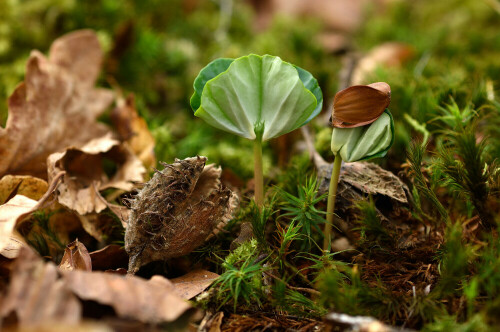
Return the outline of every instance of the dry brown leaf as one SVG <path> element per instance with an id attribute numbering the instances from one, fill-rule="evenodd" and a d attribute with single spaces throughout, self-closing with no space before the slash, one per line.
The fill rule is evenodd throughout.
<path id="1" fill-rule="evenodd" d="M 17 195 L 4 204 L 0 206 L 0 254 L 5 257 L 10 258 L 16 258 L 20 249 L 25 243 L 24 239 L 16 232 L 16 229 L 25 218 L 33 212 L 37 210 L 45 203 L 57 186 L 64 173 L 62 172 L 55 175 L 53 181 L 43 196 L 37 201 L 34 200 L 22 195 Z"/>
<path id="2" fill-rule="evenodd" d="M 28 197 L 35 200 L 39 200 L 48 189 L 48 185 L 46 181 L 35 177 L 29 176 L 24 176 L 6 175 L 0 179 L 0 204 L 4 204 L 8 200 L 18 194 Z"/>
<path id="3" fill-rule="evenodd" d="M 23 246 L 19 253 L 19 257 L 14 261 L 10 284 L 0 307 L 0 316 L 2 319 L 0 326 L 7 328 L 11 322 L 19 321 L 17 327 L 28 328 L 51 323 L 76 324 L 80 321 L 81 311 L 81 306 L 78 300 L 65 286 L 63 281 L 58 278 L 58 269 L 52 262 L 46 263 L 29 248 Z"/>
<path id="4" fill-rule="evenodd" d="M 18 222 L 31 213 L 36 210 L 38 202 L 22 195 L 16 195 L 16 196 L 0 207 L 0 252 L 4 257 L 13 258 L 17 256 L 21 247 L 26 244 L 24 240 L 15 230 Z"/>
<path id="5" fill-rule="evenodd" d="M 46 160 L 51 153 L 61 151 L 70 146 L 80 146 L 93 138 L 103 136 L 108 130 L 103 124 L 99 124 L 96 119 L 112 103 L 113 95 L 109 90 L 93 88 L 99 73 L 103 55 L 96 34 L 89 30 L 83 30 L 68 34 L 56 40 L 51 46 L 48 59 L 41 52 L 33 51 L 27 61 L 25 81 L 18 86 L 10 97 L 8 102 L 9 114 L 5 128 L 0 128 L 0 175 L 8 174 L 27 174 L 45 178 L 47 173 Z"/>
<path id="6" fill-rule="evenodd" d="M 174 292 L 172 283 L 166 279 L 160 276 L 154 276 L 149 280 L 145 280 L 141 278 L 133 276 L 123 276 L 116 274 L 101 272 L 88 272 L 75 270 L 63 273 L 63 278 L 66 284 L 80 299 L 84 300 L 95 301 L 102 304 L 111 306 L 119 317 L 133 319 L 146 323 L 153 323 L 170 322 L 174 321 L 186 312 L 191 307 L 188 302 L 182 299 Z"/>
<path id="7" fill-rule="evenodd" d="M 356 212 L 355 203 L 366 198 L 369 194 L 375 198 L 381 198 L 379 203 L 383 203 L 384 207 L 383 211 L 379 211 L 382 217 L 390 218 L 393 215 L 400 213 L 406 215 L 411 207 L 412 199 L 410 191 L 404 182 L 391 172 L 386 170 L 375 164 L 367 162 L 355 162 L 351 163 L 345 163 L 342 165 L 336 200 L 339 211 L 348 214 Z M 318 168 L 318 177 L 321 181 L 318 191 L 319 194 L 327 193 L 331 176 L 332 164 L 325 163 Z M 398 220 L 405 220 L 401 215 Z M 382 208 L 378 203 L 377 208 Z"/>
<path id="8" fill-rule="evenodd" d="M 47 159 L 49 179 L 64 169 L 67 173 L 57 191 L 57 196 L 59 203 L 83 215 L 104 210 L 106 205 L 97 191 L 109 188 L 115 188 L 128 191 L 134 189 L 134 182 L 142 182 L 145 169 L 140 160 L 127 148 L 108 134 L 99 138 L 94 139 L 79 148 L 70 148 L 63 152 L 51 154 Z M 115 164 L 116 171 L 110 178 L 106 173 L 102 163 Z"/>
<path id="9" fill-rule="evenodd" d="M 92 271 L 92 267 L 91 258 L 84 244 L 80 242 L 76 238 L 76 240 L 68 244 L 66 248 L 61 262 L 58 266 L 60 270 L 66 271 L 79 270 L 88 271 Z"/>
<path id="10" fill-rule="evenodd" d="M 154 152 L 155 141 L 149 130 L 146 122 L 143 118 L 139 116 L 135 107 L 135 100 L 133 95 L 129 95 L 126 99 L 119 99 L 117 102 L 117 107 L 114 108 L 111 114 L 111 119 L 114 125 L 117 130 L 121 140 L 126 142 L 134 153 L 142 161 L 145 166 L 149 168 L 156 165 L 156 158 Z"/>
<path id="11" fill-rule="evenodd" d="M 376 47 L 360 60 L 354 70 L 352 78 L 352 84 L 357 85 L 366 83 L 366 82 L 378 67 L 397 67 L 402 65 L 414 56 L 415 52 L 414 48 L 408 44 L 393 42 L 387 42 Z"/>
<path id="12" fill-rule="evenodd" d="M 389 85 L 384 82 L 378 82 L 367 85 L 357 85 L 349 87 L 340 91 L 335 95 L 332 113 L 332 126 L 340 128 L 352 128 L 366 125 L 375 121 L 384 111 L 390 105 L 391 95 L 391 90 Z"/>
<path id="13" fill-rule="evenodd" d="M 202 292 L 213 282 L 220 276 L 215 273 L 209 271 L 203 270 L 194 270 L 180 277 L 169 280 L 175 285 L 175 293 L 185 300 L 188 300 L 196 296 Z"/>
<path id="14" fill-rule="evenodd" d="M 90 253 L 90 256 L 92 260 L 92 265 L 94 270 L 106 270 L 127 267 L 128 263 L 128 256 L 123 247 L 116 245 L 109 245 L 101 249 Z"/>
<path id="15" fill-rule="evenodd" d="M 220 182 L 220 168 L 216 168 L 211 165 L 205 166 L 206 158 L 200 156 L 177 161 L 172 165 L 165 164 L 165 170 L 157 171 L 153 177 L 137 195 L 131 203 L 131 212 L 125 235 L 125 249 L 130 254 L 129 273 L 136 273 L 141 266 L 156 260 L 163 260 L 188 254 L 203 243 L 219 223 L 229 220 L 235 207 L 236 197 L 229 189 L 222 186 Z"/>

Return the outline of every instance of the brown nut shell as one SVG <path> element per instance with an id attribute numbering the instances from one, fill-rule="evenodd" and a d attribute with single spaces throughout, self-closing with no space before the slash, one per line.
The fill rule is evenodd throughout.
<path id="1" fill-rule="evenodd" d="M 391 95 L 390 86 L 384 82 L 378 82 L 368 85 L 358 85 L 352 86 L 340 91 L 335 95 L 332 116 L 332 126 L 342 128 L 353 128 L 369 124 L 375 121 L 384 111 L 390 105 Z"/>

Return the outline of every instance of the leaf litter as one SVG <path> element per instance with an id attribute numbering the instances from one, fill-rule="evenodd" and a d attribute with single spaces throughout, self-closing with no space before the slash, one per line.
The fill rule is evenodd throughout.
<path id="1" fill-rule="evenodd" d="M 94 87 L 99 73 L 103 55 L 96 34 L 88 29 L 63 36 L 54 42 L 47 57 L 36 51 L 31 52 L 26 69 L 26 80 L 17 87 L 9 100 L 9 116 L 5 129 L 0 129 L 0 174 L 4 175 L 0 182 L 0 251 L 2 284 L 0 314 L 2 328 L 44 329 L 49 325 L 56 329 L 85 327 L 90 313 L 103 306 L 111 308 L 108 312 L 124 319 L 130 324 L 151 324 L 173 322 L 193 312 L 187 300 L 205 290 L 218 277 L 215 273 L 199 269 L 170 280 L 156 274 L 148 280 L 125 274 L 129 257 L 121 245 L 105 245 L 116 220 L 127 221 L 132 210 L 107 200 L 142 186 L 147 168 L 155 165 L 154 140 L 144 120 L 137 114 L 133 98 L 119 99 L 112 115 L 117 135 L 107 126 L 97 121 L 98 116 L 109 107 L 115 98 L 113 91 Z M 197 157 L 196 171 L 193 178 L 184 177 L 177 180 L 187 181 L 176 189 L 186 189 L 184 207 L 174 210 L 190 228 L 195 224 L 193 212 L 206 217 L 206 228 L 186 229 L 191 244 L 166 258 L 188 253 L 203 243 L 219 223 L 224 224 L 234 208 L 235 196 L 220 184 L 220 169 L 212 165 L 205 166 L 206 158 Z M 33 245 L 47 254 L 46 259 L 56 260 L 58 254 L 51 241 L 56 241 L 63 251 L 59 266 L 45 261 L 29 248 Z M 103 249 L 88 253 L 87 244 L 95 248 L 97 243 Z M 75 233 L 83 236 L 64 246 Z M 101 330 L 106 326 L 89 324 L 90 329 Z M 215 208 L 220 199 L 224 202 L 221 209 Z M 105 199 L 101 192 L 113 193 Z M 174 231 L 182 232 L 182 224 Z M 167 204 L 179 204 L 174 200 Z"/>

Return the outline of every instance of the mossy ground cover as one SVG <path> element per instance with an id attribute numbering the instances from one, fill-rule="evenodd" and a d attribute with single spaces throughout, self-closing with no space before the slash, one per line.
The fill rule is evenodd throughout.
<path id="1" fill-rule="evenodd" d="M 99 85 L 119 88 L 135 94 L 139 112 L 145 117 L 156 140 L 156 157 L 160 160 L 171 163 L 174 159 L 202 155 L 223 168 L 223 181 L 239 191 L 243 199 L 234 219 L 215 237 L 187 257 L 146 267 L 139 273 L 146 276 L 160 272 L 173 278 L 188 265 L 204 267 L 222 275 L 206 296 L 195 302 L 203 309 L 225 311 L 230 318 L 224 323 L 227 328 L 260 326 L 263 320 L 272 326 L 305 328 L 318 321 L 329 311 L 371 316 L 389 324 L 431 331 L 488 331 L 500 328 L 500 243 L 498 238 L 500 185 L 500 19 L 499 4 L 496 0 L 395 1 L 381 12 L 374 7 L 367 7 L 367 18 L 360 29 L 348 36 L 351 45 L 337 54 L 328 54 L 313 37 L 323 28 L 316 20 L 277 17 L 266 31 L 255 33 L 252 27 L 255 17 L 248 5 L 235 0 L 229 25 L 221 27 L 219 8 L 215 2 L 202 2 L 194 12 L 181 1 L 100 1 L 43 0 L 22 2 L 0 2 L 0 119 L 3 126 L 7 118 L 7 98 L 24 75 L 24 65 L 31 49 L 46 51 L 53 39 L 74 29 L 89 28 L 96 30 L 107 55 Z M 276 55 L 311 72 L 318 80 L 324 94 L 325 112 L 339 87 L 339 75 L 347 52 L 367 52 L 386 41 L 406 43 L 415 55 L 401 66 L 375 68 L 365 83 L 384 81 L 391 85 L 392 95 L 390 108 L 395 121 L 396 139 L 386 157 L 374 161 L 401 177 L 413 195 L 412 209 L 398 211 L 388 220 L 377 213 L 376 204 L 370 197 L 356 205 L 356 215 L 348 217 L 349 229 L 336 232 L 335 236 L 348 238 L 353 247 L 348 250 L 324 254 L 320 248 L 326 201 L 317 191 L 316 171 L 306 152 L 293 148 L 302 137 L 296 132 L 265 145 L 263 160 L 267 194 L 264 209 L 257 208 L 252 201 L 252 143 L 217 130 L 194 117 L 189 104 L 193 81 L 201 68 L 217 57 L 237 57 L 251 53 Z M 331 161 L 330 140 L 331 129 L 318 119 L 308 126 L 316 140 L 314 146 L 324 159 Z M 253 225 L 254 241 L 236 241 L 245 222 Z"/>

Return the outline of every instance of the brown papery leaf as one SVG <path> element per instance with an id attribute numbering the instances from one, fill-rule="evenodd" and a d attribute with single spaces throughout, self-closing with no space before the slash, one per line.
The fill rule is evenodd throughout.
<path id="1" fill-rule="evenodd" d="M 46 263 L 28 247 L 22 247 L 19 253 L 19 256 L 14 262 L 10 285 L 0 307 L 0 316 L 2 319 L 1 327 L 8 328 L 13 316 L 17 318 L 18 323 L 17 327 L 28 328 L 51 323 L 72 324 L 76 324 L 80 321 L 81 311 L 81 306 L 78 300 L 65 286 L 63 281 L 58 278 L 58 271 L 56 266 L 52 262 Z"/>
<path id="2" fill-rule="evenodd" d="M 188 302 L 179 297 L 173 290 L 174 286 L 170 281 L 160 276 L 154 276 L 149 280 L 145 280 L 141 278 L 133 276 L 124 276 L 117 274 L 101 272 L 75 271 L 63 272 L 63 278 L 66 284 L 80 299 L 84 300 L 95 301 L 102 304 L 111 306 L 119 317 L 133 319 L 146 323 L 154 323 L 171 322 L 175 320 L 191 308 Z"/>
<path id="3" fill-rule="evenodd" d="M 0 181 L 0 204 L 4 204 L 6 202 L 10 199 L 19 194 L 30 198 L 36 200 L 40 199 L 47 190 L 48 189 L 48 185 L 46 181 L 42 179 L 30 176 L 25 176 L 5 175 Z"/>
<path id="4" fill-rule="evenodd" d="M 172 164 L 165 164 L 165 170 L 157 171 L 152 178 L 137 195 L 131 203 L 131 211 L 125 235 L 125 248 L 130 256 L 129 273 L 136 273 L 141 266 L 153 261 L 163 260 L 188 254 L 203 243 L 219 224 L 229 220 L 236 204 L 236 197 L 229 189 L 222 186 L 220 182 L 221 169 L 211 165 L 205 166 L 206 158 L 200 156 L 181 160 L 177 160 Z"/>
<path id="5" fill-rule="evenodd" d="M 36 210 L 37 201 L 33 200 L 22 195 L 17 195 L 6 203 L 0 206 L 0 253 L 7 258 L 13 258 L 17 256 L 21 247 L 25 245 L 25 241 L 20 234 L 14 231 L 18 221 L 20 221 L 32 212 Z"/>
<path id="6" fill-rule="evenodd" d="M 133 189 L 136 182 L 141 182 L 146 171 L 140 160 L 127 148 L 122 145 L 108 134 L 90 141 L 80 148 L 70 148 L 63 152 L 51 154 L 47 159 L 49 179 L 62 170 L 66 171 L 67 173 L 57 191 L 57 196 L 59 203 L 83 215 L 104 210 L 106 206 L 98 192 L 108 188 L 115 188 L 128 191 Z M 112 164 L 115 169 L 114 173 L 109 177 L 102 164 Z"/>
<path id="7" fill-rule="evenodd" d="M 126 142 L 134 153 L 143 163 L 147 167 L 153 167 L 156 163 L 156 158 L 154 153 L 155 141 L 149 130 L 146 122 L 143 118 L 139 116 L 135 107 L 135 100 L 133 95 L 129 95 L 126 99 L 119 99 L 117 103 L 117 107 L 112 110 L 111 119 L 118 132 L 121 140 Z"/>
<path id="8" fill-rule="evenodd" d="M 96 137 L 100 137 L 108 131 L 107 127 L 97 122 L 97 118 L 113 101 L 113 93 L 109 90 L 93 88 L 99 74 L 103 55 L 96 34 L 89 29 L 71 33 L 58 39 L 51 45 L 49 58 L 37 51 L 32 52 L 27 62 L 25 81 L 18 86 L 10 97 L 8 103 L 9 112 L 6 127 L 0 129 L 0 176 L 4 174 L 26 174 L 46 178 L 46 159 L 52 153 L 61 151 L 70 146 L 79 146 Z"/>
<path id="9" fill-rule="evenodd" d="M 32 213 L 40 208 L 48 199 L 57 186 L 64 173 L 64 171 L 55 175 L 50 185 L 44 195 L 37 201 L 22 195 L 17 195 L 4 204 L 0 206 L 0 254 L 5 257 L 10 258 L 15 258 L 19 253 L 20 248 L 25 244 L 25 242 L 21 235 L 16 232 L 16 227 Z"/>
<path id="10" fill-rule="evenodd" d="M 358 85 L 350 87 L 340 91 L 335 95 L 332 116 L 332 126 L 342 128 L 350 128 L 362 126 L 372 123 L 379 117 L 390 104 L 391 96 L 390 86 L 384 82 L 379 82 L 368 85 Z"/>
<path id="11" fill-rule="evenodd" d="M 188 300 L 196 296 L 202 292 L 214 282 L 219 276 L 218 274 L 208 271 L 204 270 L 194 270 L 180 277 L 169 280 L 175 285 L 175 293 L 185 300 Z"/>
<path id="12" fill-rule="evenodd" d="M 88 271 L 92 271 L 92 265 L 90 256 L 84 244 L 80 242 L 76 238 L 76 240 L 67 245 L 62 259 L 59 265 L 59 269 L 65 271 L 79 270 Z"/>

